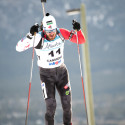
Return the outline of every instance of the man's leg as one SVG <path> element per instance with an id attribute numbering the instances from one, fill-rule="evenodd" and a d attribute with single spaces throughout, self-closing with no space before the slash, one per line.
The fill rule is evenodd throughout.
<path id="1" fill-rule="evenodd" d="M 45 121 L 46 125 L 54 125 L 54 118 L 56 107 L 56 100 L 52 98 L 48 98 L 45 100 L 46 104 L 46 108 Z"/>
<path id="2" fill-rule="evenodd" d="M 71 117 L 72 113 L 71 108 L 71 94 L 69 95 L 65 95 L 61 96 L 61 101 L 63 109 L 63 121 L 64 125 L 71 125 Z"/>
<path id="3" fill-rule="evenodd" d="M 54 78 L 56 71 L 55 73 L 55 69 L 49 70 L 51 69 L 46 69 L 40 68 L 40 77 L 42 82 L 41 83 L 42 90 L 43 92 L 43 96 L 45 100 L 46 106 L 45 121 L 45 125 L 54 125 L 54 118 L 56 107 L 55 92 L 55 85 L 54 80 L 55 82 L 55 76 Z"/>
<path id="4" fill-rule="evenodd" d="M 63 66 L 62 66 L 57 70 L 58 76 L 58 82 L 56 84 L 57 89 L 60 95 L 62 105 L 63 111 L 63 121 L 64 125 L 71 125 L 71 117 L 72 113 L 71 100 L 71 88 L 69 80 L 68 72 L 66 67 L 65 66 L 64 64 Z"/>

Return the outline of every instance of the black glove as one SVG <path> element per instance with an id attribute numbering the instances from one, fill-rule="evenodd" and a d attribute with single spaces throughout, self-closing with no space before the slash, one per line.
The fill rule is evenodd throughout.
<path id="1" fill-rule="evenodd" d="M 78 23 L 78 22 L 74 20 L 72 21 L 73 29 L 79 31 L 81 27 L 80 28 L 80 23 Z"/>
<path id="2" fill-rule="evenodd" d="M 35 32 L 39 33 L 38 32 L 39 25 L 37 24 L 33 25 L 30 29 L 30 32 L 33 36 Z"/>

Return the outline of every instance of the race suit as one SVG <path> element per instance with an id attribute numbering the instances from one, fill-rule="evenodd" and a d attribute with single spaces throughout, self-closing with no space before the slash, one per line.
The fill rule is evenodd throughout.
<path id="1" fill-rule="evenodd" d="M 46 36 L 43 31 L 36 34 L 35 39 L 34 38 L 30 33 L 28 34 L 22 39 L 17 43 L 16 50 L 20 52 L 23 51 L 24 51 L 34 46 L 36 54 L 38 59 L 37 63 L 39 67 L 39 70 L 41 82 L 41 87 L 43 92 L 43 96 L 45 100 L 46 105 L 45 122 L 46 125 L 54 125 L 54 119 L 56 107 L 55 90 L 56 88 L 58 92 L 59 93 L 62 105 L 63 111 L 63 121 L 64 125 L 71 125 L 71 116 L 72 112 L 71 105 L 71 89 L 70 84 L 68 71 L 64 63 L 63 53 L 64 49 L 64 40 L 69 40 L 70 36 L 71 36 L 71 32 L 65 29 L 61 28 L 59 29 L 57 29 L 57 34 L 54 40 L 50 41 L 46 39 Z M 85 42 L 85 38 L 81 30 L 77 32 L 78 38 L 78 43 L 81 44 Z M 72 42 L 77 43 L 77 38 L 76 34 L 73 34 L 70 40 Z"/>

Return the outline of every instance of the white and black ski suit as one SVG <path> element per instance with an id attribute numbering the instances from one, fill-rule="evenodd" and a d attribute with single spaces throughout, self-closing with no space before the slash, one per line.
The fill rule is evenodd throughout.
<path id="1" fill-rule="evenodd" d="M 55 93 L 55 89 L 57 89 L 60 96 L 63 110 L 63 119 L 64 125 L 71 125 L 71 90 L 69 78 L 67 69 L 64 63 L 63 53 L 64 47 L 64 40 L 69 40 L 69 38 L 71 34 L 71 32 L 65 29 L 61 28 L 59 29 L 57 29 L 57 34 L 54 40 L 50 41 L 46 39 L 46 34 L 45 36 L 44 31 L 37 33 L 35 37 L 35 41 L 34 45 L 36 54 L 38 58 L 37 65 L 38 63 L 39 68 L 41 83 L 43 94 L 46 104 L 46 110 L 45 119 L 46 125 L 54 125 L 54 118 L 56 107 Z M 24 51 L 32 47 L 33 47 L 33 40 L 34 42 L 33 36 L 29 33 L 22 39 L 18 42 L 16 46 L 16 50 L 20 52 L 23 51 Z M 81 44 L 85 42 L 85 38 L 81 30 L 77 32 L 79 44 Z M 75 34 L 71 37 L 70 41 L 76 43 L 77 43 L 77 39 Z"/>

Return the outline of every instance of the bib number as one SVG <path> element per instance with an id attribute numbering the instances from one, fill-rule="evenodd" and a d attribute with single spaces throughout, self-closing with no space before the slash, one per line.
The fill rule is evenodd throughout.
<path id="1" fill-rule="evenodd" d="M 61 54 L 61 49 L 59 48 L 56 52 L 55 54 L 53 49 L 50 53 L 47 54 L 50 55 L 52 57 L 56 56 L 56 54 Z M 41 59 L 40 55 L 37 55 L 39 61 Z"/>
<path id="2" fill-rule="evenodd" d="M 51 57 L 54 57 L 54 51 L 52 51 L 47 55 L 51 55 Z M 60 47 L 56 52 L 56 53 L 61 54 Z"/>

